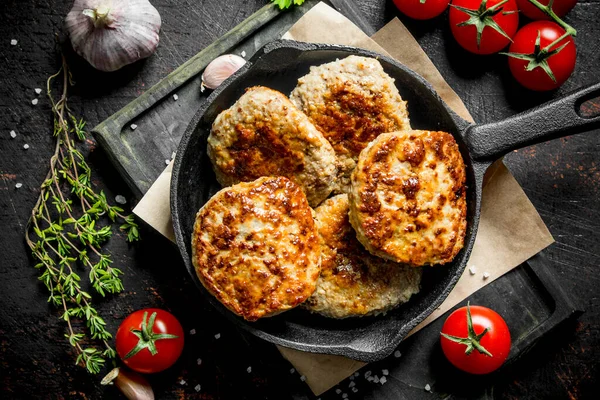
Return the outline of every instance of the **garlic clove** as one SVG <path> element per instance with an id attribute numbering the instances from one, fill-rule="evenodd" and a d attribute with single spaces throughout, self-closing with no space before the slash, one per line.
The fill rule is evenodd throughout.
<path id="1" fill-rule="evenodd" d="M 202 87 L 213 89 L 217 88 L 221 83 L 238 70 L 246 63 L 245 59 L 239 56 L 232 54 L 228 54 L 217 57 L 209 63 L 202 75 Z"/>
<path id="2" fill-rule="evenodd" d="M 154 400 L 155 398 L 152 388 L 146 379 L 138 373 L 124 368 L 117 367 L 110 371 L 101 381 L 101 385 L 115 385 L 123 394 L 128 400 Z"/>
<path id="3" fill-rule="evenodd" d="M 157 10 L 146 0 L 75 0 L 74 5 L 64 21 L 74 50 L 96 68 L 103 71 L 113 71 L 138 60 L 149 56 L 154 53 L 159 42 L 159 33 L 161 25 L 161 19 Z"/>

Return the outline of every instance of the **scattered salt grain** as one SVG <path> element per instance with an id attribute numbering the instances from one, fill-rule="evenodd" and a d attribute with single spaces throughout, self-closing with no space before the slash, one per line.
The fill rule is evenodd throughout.
<path id="1" fill-rule="evenodd" d="M 18 42 L 16 39 L 12 39 L 10 43 L 12 44 L 10 45 L 16 46 Z"/>
<path id="2" fill-rule="evenodd" d="M 368 370 L 370 371 L 366 371 L 364 375 L 365 378 L 369 378 L 371 376 L 372 372 L 373 371 Z"/>
<path id="3" fill-rule="evenodd" d="M 222 334 L 218 333 L 214 335 L 215 339 L 218 339 L 216 340 L 220 339 L 221 335 Z"/>
<path id="4" fill-rule="evenodd" d="M 15 131 L 13 130 L 11 130 L 10 133 L 11 138 L 14 138 L 12 139 L 16 138 L 17 135 Z"/>
<path id="5" fill-rule="evenodd" d="M 199 367 L 202 363 L 202 360 L 203 359 L 199 358 L 197 360 L 197 364 Z"/>
<path id="6" fill-rule="evenodd" d="M 351 388 L 355 386 L 356 385 L 354 381 L 351 381 L 349 385 L 349 388 Z"/>
<path id="7" fill-rule="evenodd" d="M 374 379 L 372 376 L 369 376 L 367 379 L 367 381 L 371 382 L 375 380 Z"/>
<path id="8" fill-rule="evenodd" d="M 345 399 L 349 396 L 348 395 L 347 393 L 342 393 L 342 398 Z"/>
<path id="9" fill-rule="evenodd" d="M 29 149 L 30 146 L 28 144 L 24 144 L 23 147 L 25 150 Z"/>
<path id="10" fill-rule="evenodd" d="M 31 101 L 32 105 L 37 105 L 38 103 L 38 99 L 34 99 Z"/>
<path id="11" fill-rule="evenodd" d="M 490 276 L 489 272 L 484 272 L 483 275 L 483 279 L 485 280 L 489 278 Z"/>
<path id="12" fill-rule="evenodd" d="M 15 188 L 19 189 L 20 188 L 24 185 L 21 183 L 16 183 Z"/>
<path id="13" fill-rule="evenodd" d="M 168 165 L 170 164 L 171 160 L 167 159 L 165 159 L 165 165 L 169 166 Z"/>
<path id="14" fill-rule="evenodd" d="M 195 335 L 196 334 L 196 330 L 194 329 L 192 329 L 189 331 L 190 335 Z"/>
<path id="15" fill-rule="evenodd" d="M 173 96 L 174 101 L 177 101 L 178 100 L 178 96 L 179 95 L 175 94 Z"/>
<path id="16" fill-rule="evenodd" d="M 427 391 L 430 392 L 431 390 L 431 386 L 428 384 L 426 384 L 424 388 L 426 392 Z"/>
<path id="17" fill-rule="evenodd" d="M 134 130 L 138 127 L 136 124 L 131 124 L 130 127 L 133 131 Z"/>
<path id="18" fill-rule="evenodd" d="M 302 376 L 301 374 L 300 379 L 302 382 L 305 382 L 306 378 L 303 374 Z"/>
<path id="19" fill-rule="evenodd" d="M 197 391 L 195 392 L 200 392 L 201 389 L 201 385 L 199 384 L 197 385 L 193 388 Z"/>
<path id="20" fill-rule="evenodd" d="M 186 384 L 186 381 L 182 379 L 181 379 L 179 383 L 181 384 L 179 385 L 183 385 L 182 386 Z"/>
<path id="21" fill-rule="evenodd" d="M 251 373 L 252 371 L 252 367 L 250 366 L 246 369 L 247 373 Z"/>
<path id="22" fill-rule="evenodd" d="M 126 198 L 125 197 L 121 195 L 117 195 L 116 197 L 115 195 L 115 201 L 119 204 L 126 204 L 127 202 Z"/>
<path id="23" fill-rule="evenodd" d="M 357 372 L 354 373 L 354 376 L 357 377 L 361 374 L 357 371 Z"/>
<path id="24" fill-rule="evenodd" d="M 397 349 L 394 353 L 394 357 L 399 358 L 401 357 L 401 352 L 398 350 Z"/>
<path id="25" fill-rule="evenodd" d="M 358 391 L 359 390 L 355 387 L 352 387 L 351 389 L 353 393 L 357 393 Z"/>
<path id="26" fill-rule="evenodd" d="M 244 51 L 241 52 L 241 57 L 245 58 L 246 56 L 246 52 Z"/>
<path id="27" fill-rule="evenodd" d="M 474 266 L 470 266 L 469 269 L 469 271 L 471 275 L 475 275 L 476 273 L 476 267 Z"/>
<path id="28" fill-rule="evenodd" d="M 384 376 L 380 378 L 380 382 L 382 385 L 386 383 L 387 382 L 387 378 Z"/>
<path id="29" fill-rule="evenodd" d="M 335 390 L 336 394 L 341 394 L 342 392 L 342 390 L 338 388 Z"/>
<path id="30" fill-rule="evenodd" d="M 295 368 L 291 368 L 289 372 L 290 372 L 290 374 L 296 373 L 295 372 Z"/>
<path id="31" fill-rule="evenodd" d="M 374 381 L 375 383 L 379 383 L 379 378 L 376 374 L 374 377 Z"/>
<path id="32" fill-rule="evenodd" d="M 37 95 L 41 94 L 42 90 L 41 88 L 35 88 L 34 90 L 36 94 L 39 94 Z"/>
<path id="33" fill-rule="evenodd" d="M 389 370 L 387 369 L 383 369 L 382 372 L 382 374 L 386 376 L 389 375 Z"/>

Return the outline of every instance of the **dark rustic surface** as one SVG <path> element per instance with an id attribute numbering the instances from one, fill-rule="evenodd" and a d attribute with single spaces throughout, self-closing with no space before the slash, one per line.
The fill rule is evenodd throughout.
<path id="1" fill-rule="evenodd" d="M 53 34 L 62 31 L 62 20 L 71 4 L 52 0 L 4 0 L 0 10 L 0 42 L 2 81 L 0 88 L 0 219 L 2 250 L 0 254 L 1 291 L 0 316 L 0 382 L 1 398 L 116 398 L 117 392 L 99 386 L 98 380 L 72 365 L 74 358 L 63 336 L 64 328 L 57 311 L 47 305 L 45 289 L 39 283 L 22 238 L 27 216 L 36 198 L 52 149 L 50 110 L 47 100 L 41 95 L 39 105 L 31 105 L 35 87 L 44 88 L 46 78 L 60 65 Z M 599 273 L 596 269 L 600 258 L 600 139 L 595 131 L 518 151 L 507 156 L 507 162 L 558 242 L 544 252 L 562 279 L 564 287 L 587 312 L 576 322 L 563 327 L 493 382 L 487 382 L 484 388 L 488 398 L 596 398 L 599 389 L 600 329 Z M 223 318 L 206 305 L 187 277 L 176 251 L 155 234 L 144 229 L 141 243 L 128 247 L 117 234 L 107 247 L 125 274 L 125 292 L 98 304 L 113 332 L 126 314 L 144 306 L 164 307 L 179 316 L 187 332 L 195 328 L 196 334 L 187 336 L 186 353 L 174 368 L 152 379 L 158 398 L 193 397 L 210 399 L 311 398 L 309 391 L 270 345 L 248 344 Z M 498 120 L 599 79 L 600 2 L 581 0 L 566 19 L 577 28 L 578 63 L 574 74 L 559 91 L 548 94 L 537 94 L 521 89 L 511 79 L 503 56 L 473 57 L 460 50 L 451 37 L 445 16 L 429 22 L 414 22 L 398 14 L 390 1 L 367 0 L 359 2 L 369 22 L 378 29 L 397 14 L 404 22 L 479 122 Z M 264 4 L 262 0 L 192 2 L 179 0 L 154 0 L 163 20 L 159 50 L 150 59 L 109 75 L 96 72 L 70 53 L 76 84 L 72 91 L 71 108 L 86 118 L 90 127 L 100 122 Z M 89 157 L 96 183 L 110 195 L 132 197 L 101 151 L 90 144 Z M 353 398 L 393 399 L 399 394 L 388 390 L 375 390 L 361 380 L 361 391 Z M 14 140 L 9 137 L 11 129 L 19 134 Z M 334 391 L 323 398 L 340 398 Z M 10 39 L 18 39 L 17 46 L 10 46 Z M 199 395 L 193 388 L 201 384 Z"/>

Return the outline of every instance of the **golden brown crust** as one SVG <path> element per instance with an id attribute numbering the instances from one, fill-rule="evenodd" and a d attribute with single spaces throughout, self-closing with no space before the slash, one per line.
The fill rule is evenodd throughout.
<path id="1" fill-rule="evenodd" d="M 282 177 L 264 177 L 252 182 L 241 183 L 219 191 L 198 212 L 192 237 L 192 259 L 198 276 L 203 285 L 222 303 L 232 311 L 250 321 L 276 314 L 299 305 L 313 293 L 320 271 L 320 250 L 316 228 L 311 209 L 302 190 L 289 179 Z"/>
<path id="2" fill-rule="evenodd" d="M 419 131 L 405 131 L 382 134 L 362 152 L 357 167 L 352 176 L 352 189 L 350 199 L 350 219 L 360 241 L 371 253 L 391 260 L 416 266 L 443 264 L 451 261 L 463 247 L 466 228 L 466 172 L 464 163 L 457 144 L 452 135 L 445 132 Z"/>
<path id="3" fill-rule="evenodd" d="M 294 106 L 286 96 L 279 92 L 262 86 L 257 86 L 248 89 L 233 106 L 219 114 L 213 124 L 208 140 L 207 150 L 214 167 L 217 179 L 224 187 L 240 182 L 251 181 L 263 176 L 286 176 L 302 187 L 311 205 L 317 205 L 329 195 L 333 187 L 337 169 L 335 154 L 330 144 L 304 114 Z"/>
<path id="4" fill-rule="evenodd" d="M 381 133 L 401 130 L 410 129 L 406 104 L 402 99 L 391 77 L 385 73 L 381 65 L 376 59 L 356 56 L 351 56 L 344 59 L 312 68 L 309 74 L 299 79 L 298 84 L 290 96 L 292 102 L 305 112 L 317 127 L 323 131 L 325 137 L 332 145 L 339 160 L 338 177 L 338 186 L 333 190 L 337 193 L 348 192 L 350 185 L 350 175 L 362 150 Z"/>
<path id="5" fill-rule="evenodd" d="M 422 269 L 408 267 L 370 254 L 358 241 L 354 230 L 349 222 L 348 215 L 349 207 L 347 195 L 343 194 L 326 200 L 315 210 L 318 230 L 322 249 L 321 262 L 321 272 L 315 292 L 302 306 L 314 312 L 333 318 L 341 318 L 379 314 L 407 301 L 414 294 L 418 292 Z"/>

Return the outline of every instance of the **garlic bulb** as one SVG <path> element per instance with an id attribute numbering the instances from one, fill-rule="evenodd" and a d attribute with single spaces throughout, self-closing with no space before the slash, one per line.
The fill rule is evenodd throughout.
<path id="1" fill-rule="evenodd" d="M 214 89 L 218 87 L 221 83 L 238 70 L 246 63 L 245 59 L 239 56 L 231 54 L 227 54 L 218 57 L 209 63 L 202 75 L 202 82 L 201 91 L 204 91 L 204 88 Z"/>
<path id="2" fill-rule="evenodd" d="M 158 33 L 161 26 L 161 19 L 157 10 L 152 6 L 148 0 L 75 0 L 73 7 L 66 17 L 65 22 L 74 50 L 96 68 L 103 71 L 113 71 L 138 60 L 150 56 L 155 50 L 159 41 Z"/>

